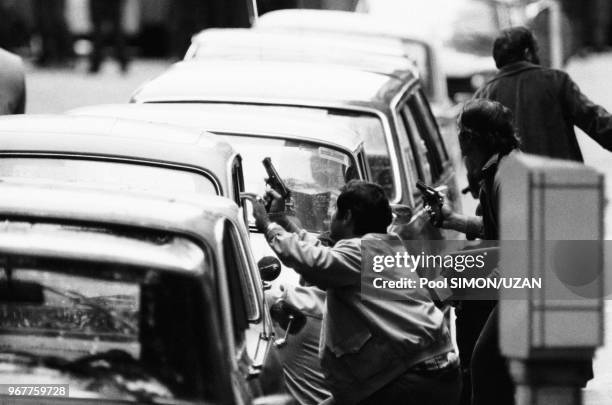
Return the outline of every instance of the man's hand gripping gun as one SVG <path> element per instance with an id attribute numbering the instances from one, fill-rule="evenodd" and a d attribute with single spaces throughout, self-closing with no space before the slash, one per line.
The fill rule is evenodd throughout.
<path id="1" fill-rule="evenodd" d="M 285 201 L 285 206 L 287 211 L 290 211 L 292 207 L 291 200 L 291 192 L 279 175 L 270 158 L 268 157 L 263 159 L 262 163 L 266 171 L 268 178 L 265 180 L 268 185 L 282 197 Z M 272 203 L 272 199 L 266 199 L 265 202 L 266 211 L 270 212 L 270 208 Z"/>
<path id="2" fill-rule="evenodd" d="M 441 226 L 444 219 L 442 213 L 442 207 L 444 203 L 444 195 L 432 187 L 427 185 L 421 181 L 417 181 L 417 189 L 421 192 L 426 209 L 430 212 L 430 219 L 433 225 L 437 227 Z"/>

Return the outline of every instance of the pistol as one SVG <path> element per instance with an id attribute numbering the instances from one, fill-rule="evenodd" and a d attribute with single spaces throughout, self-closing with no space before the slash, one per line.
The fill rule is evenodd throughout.
<path id="1" fill-rule="evenodd" d="M 262 163 L 267 173 L 268 177 L 265 181 L 270 187 L 280 194 L 283 199 L 288 200 L 291 196 L 291 192 L 279 175 L 274 166 L 270 158 L 268 157 L 263 159 Z M 270 202 L 266 205 L 266 209 L 269 209 Z"/>
<path id="2" fill-rule="evenodd" d="M 431 221 L 434 226 L 440 227 L 443 219 L 441 210 L 444 203 L 444 195 L 430 186 L 427 185 L 421 181 L 417 181 L 416 187 L 422 194 L 425 206 L 428 207 L 431 213 Z"/>

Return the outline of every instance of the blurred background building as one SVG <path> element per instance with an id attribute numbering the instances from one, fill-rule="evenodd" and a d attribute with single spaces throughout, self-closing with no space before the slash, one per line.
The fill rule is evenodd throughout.
<path id="1" fill-rule="evenodd" d="M 123 25 L 130 51 L 135 55 L 145 57 L 179 57 L 183 55 L 192 34 L 209 27 L 249 27 L 247 0 L 124 0 Z M 92 26 L 89 16 L 89 0 L 0 0 L 0 46 L 39 60 L 68 58 L 73 52 L 80 54 L 90 52 L 87 43 L 80 40 L 91 40 Z M 600 51 L 608 47 L 612 42 L 610 22 L 612 18 L 612 3 L 608 0 L 559 0 L 567 17 L 564 32 L 565 57 L 580 51 Z M 362 9 L 368 0 L 256 0 L 260 14 L 273 10 L 287 8 L 314 8 L 344 10 L 350 11 Z M 548 3 L 553 0 L 471 0 L 498 5 Z M 532 27 L 540 37 L 546 37 L 547 33 L 544 29 L 546 18 L 546 10 L 538 16 L 539 24 Z M 424 3 L 428 0 L 395 0 L 410 3 Z"/>

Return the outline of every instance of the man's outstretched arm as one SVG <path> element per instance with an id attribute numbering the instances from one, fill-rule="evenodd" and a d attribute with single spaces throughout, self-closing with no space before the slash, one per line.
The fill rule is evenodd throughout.
<path id="1" fill-rule="evenodd" d="M 306 281 L 324 289 L 332 287 L 340 287 L 359 284 L 361 271 L 361 251 L 359 242 L 355 240 L 339 241 L 333 248 L 324 246 L 317 241 L 306 237 L 305 231 L 294 233 L 287 232 L 280 226 L 271 222 L 266 228 L 266 239 L 271 247 L 285 265 L 292 268 L 303 276 Z"/>
<path id="2" fill-rule="evenodd" d="M 577 84 L 566 74 L 564 74 L 562 85 L 562 89 L 564 101 L 569 117 L 574 125 L 578 127 L 603 147 L 608 150 L 612 150 L 612 115 L 603 107 L 594 103 L 585 95 L 580 90 Z"/>

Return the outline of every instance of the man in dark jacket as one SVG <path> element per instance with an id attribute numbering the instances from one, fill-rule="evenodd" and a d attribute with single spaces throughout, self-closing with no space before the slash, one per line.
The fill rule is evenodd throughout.
<path id="1" fill-rule="evenodd" d="M 574 130 L 575 125 L 606 149 L 612 150 L 612 117 L 604 108 L 593 103 L 580 90 L 567 73 L 539 66 L 536 40 L 527 28 L 518 27 L 504 30 L 494 42 L 493 54 L 499 73 L 475 93 L 475 98 L 485 98 L 499 102 L 512 110 L 515 118 L 514 122 L 522 143 L 522 150 L 527 153 L 568 160 L 584 161 Z"/>
<path id="2" fill-rule="evenodd" d="M 442 211 L 443 219 L 441 227 L 465 233 L 469 237 L 475 237 L 485 240 L 499 240 L 499 190 L 501 186 L 498 171 L 500 163 L 509 155 L 518 149 L 519 141 L 512 125 L 512 114 L 509 109 L 497 102 L 483 99 L 475 99 L 466 103 L 459 118 L 459 144 L 468 172 L 473 173 L 479 185 L 479 195 L 481 216 L 469 216 L 453 212 L 445 205 Z M 483 405 L 493 404 L 502 405 L 514 405 L 514 385 L 505 361 L 499 349 L 498 313 L 495 301 L 473 301 L 465 300 L 457 310 L 457 340 L 464 369 L 464 384 L 471 384 L 471 393 L 469 386 L 465 386 L 462 395 L 462 404 Z"/>
<path id="3" fill-rule="evenodd" d="M 20 57 L 4 50 L 0 48 L 0 115 L 15 114 L 23 114 L 25 111 L 26 94 L 25 81 L 25 76 L 23 63 Z"/>

